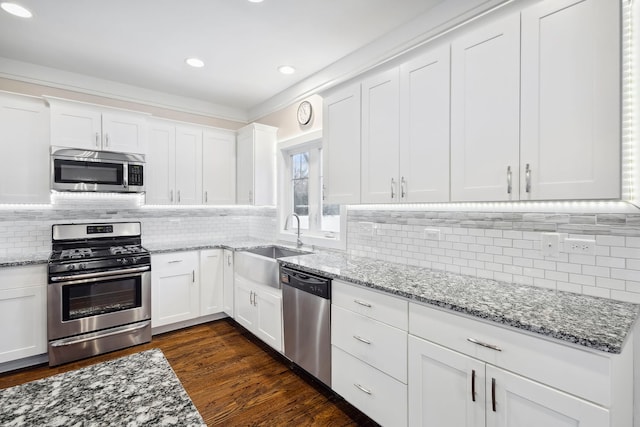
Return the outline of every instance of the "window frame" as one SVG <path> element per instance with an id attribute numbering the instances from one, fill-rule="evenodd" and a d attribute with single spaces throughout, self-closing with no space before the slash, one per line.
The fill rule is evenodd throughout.
<path id="1" fill-rule="evenodd" d="M 277 221 L 278 239 L 284 242 L 296 244 L 297 232 L 295 222 L 285 231 L 284 227 L 287 217 L 293 210 L 292 202 L 293 198 L 291 182 L 291 154 L 322 149 L 322 131 L 318 130 L 301 135 L 279 143 L 277 147 L 278 192 L 277 209 Z M 334 233 L 335 237 L 328 237 L 328 232 L 305 230 L 301 230 L 301 239 L 306 247 L 310 245 L 334 249 L 346 250 L 346 206 L 340 206 L 340 233 Z M 321 152 L 317 155 L 310 155 L 309 166 L 320 169 L 318 175 L 309 174 L 309 185 L 310 215 L 309 222 L 315 221 L 320 228 L 320 215 L 321 205 L 312 207 L 311 200 L 318 200 L 321 204 L 320 184 L 317 180 L 322 178 L 321 159 Z"/>

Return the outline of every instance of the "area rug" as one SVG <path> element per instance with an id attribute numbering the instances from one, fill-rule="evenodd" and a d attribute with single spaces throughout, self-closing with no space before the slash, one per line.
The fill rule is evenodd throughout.
<path id="1" fill-rule="evenodd" d="M 130 426 L 206 426 L 202 418 L 160 349 L 153 349 L 128 356 L 5 389 L 0 391 L 0 426 Z"/>

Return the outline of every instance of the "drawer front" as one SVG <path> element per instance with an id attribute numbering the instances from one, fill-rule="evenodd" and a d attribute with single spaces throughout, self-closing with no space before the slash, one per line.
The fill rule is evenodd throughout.
<path id="1" fill-rule="evenodd" d="M 0 282 L 0 290 L 4 290 L 37 286 L 45 285 L 48 283 L 47 272 L 47 264 L 43 264 L 39 265 L 22 266 L 10 267 L 4 267 L 0 269 L 0 274 L 2 275 L 2 279 Z"/>
<path id="2" fill-rule="evenodd" d="M 152 270 L 153 272 L 165 274 L 178 273 L 184 272 L 186 270 L 191 270 L 196 266 L 198 266 L 199 260 L 199 253 L 195 251 L 191 252 L 179 252 L 153 255 L 151 256 Z"/>
<path id="3" fill-rule="evenodd" d="M 400 381 L 407 384 L 407 333 L 401 330 L 337 306 L 333 304 L 331 313 L 332 329 L 331 341 L 333 345 L 339 347 L 353 356 L 369 364 Z"/>
<path id="4" fill-rule="evenodd" d="M 383 426 L 407 426 L 407 386 L 352 356 L 337 347 L 332 346 L 332 388 L 347 401 L 371 418 Z"/>
<path id="5" fill-rule="evenodd" d="M 366 316 L 406 331 L 408 326 L 408 318 L 407 313 L 409 301 L 346 283 L 335 279 L 332 283 L 332 303 L 346 309 Z"/>
<path id="6" fill-rule="evenodd" d="M 587 351 L 502 327 L 493 325 L 461 315 L 454 314 L 417 304 L 411 303 L 409 309 L 409 333 L 491 364 L 559 389 L 607 407 L 611 405 L 612 360 L 622 355 L 610 355 Z M 497 347 L 495 349 L 485 347 L 481 343 Z"/>

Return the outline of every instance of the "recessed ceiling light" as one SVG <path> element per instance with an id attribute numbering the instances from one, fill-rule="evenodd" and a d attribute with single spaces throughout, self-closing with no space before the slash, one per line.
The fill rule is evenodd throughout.
<path id="1" fill-rule="evenodd" d="M 294 67 L 287 65 L 283 65 L 278 67 L 278 71 L 283 74 L 285 74 L 287 75 L 295 73 L 296 69 Z"/>
<path id="2" fill-rule="evenodd" d="M 200 68 L 204 67 L 204 63 L 201 59 L 193 57 L 194 58 L 187 58 L 185 61 L 187 64 L 195 68 Z"/>
<path id="3" fill-rule="evenodd" d="M 15 16 L 23 18 L 31 18 L 33 15 L 29 10 L 18 4 L 10 2 L 0 2 L 0 7 L 7 12 Z"/>

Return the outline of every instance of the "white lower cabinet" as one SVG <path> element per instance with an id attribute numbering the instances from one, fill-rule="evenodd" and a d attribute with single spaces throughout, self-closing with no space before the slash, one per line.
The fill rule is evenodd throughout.
<path id="1" fill-rule="evenodd" d="M 152 254 L 151 260 L 152 266 L 152 327 L 162 326 L 199 317 L 200 309 L 199 260 L 199 254 L 197 250 L 190 252 L 179 252 L 163 254 Z"/>
<path id="2" fill-rule="evenodd" d="M 633 370 L 633 345 L 628 343 L 621 354 L 611 354 L 583 349 L 546 340 L 455 314 L 412 303 L 409 307 L 408 384 L 408 400 L 409 422 L 411 426 L 443 426 L 532 427 L 545 426 L 566 427 L 570 426 L 591 427 L 632 427 L 633 387 L 627 377 Z"/>
<path id="3" fill-rule="evenodd" d="M 255 283 L 242 276 L 236 276 L 234 285 L 235 289 L 234 300 L 235 304 L 234 313 L 236 321 L 266 343 L 278 351 L 283 351 L 282 300 L 282 290 Z"/>
<path id="4" fill-rule="evenodd" d="M 223 311 L 232 318 L 234 318 L 234 268 L 233 251 L 231 250 L 225 249 L 223 253 Z"/>
<path id="5" fill-rule="evenodd" d="M 200 310 L 199 315 L 202 316 L 219 313 L 223 311 L 223 283 L 224 255 L 222 249 L 212 249 L 210 250 L 204 250 L 200 251 Z"/>
<path id="6" fill-rule="evenodd" d="M 335 392 L 375 421 L 384 426 L 402 426 L 407 424 L 407 301 L 339 281 L 335 279 L 332 283 L 332 331 L 331 335 L 332 349 L 332 387 Z"/>
<path id="7" fill-rule="evenodd" d="M 46 318 L 47 308 L 46 303 L 47 273 L 46 264 L 37 266 L 9 267 L 2 269 L 2 279 L 0 285 L 0 363 L 7 362 L 46 353 L 47 349 L 47 329 Z"/>

